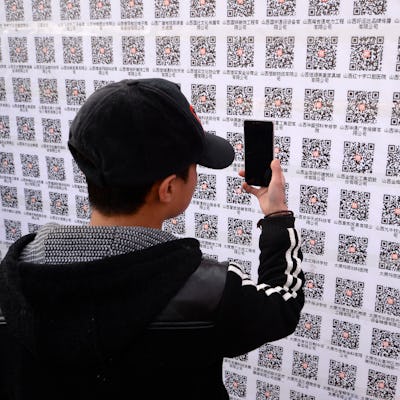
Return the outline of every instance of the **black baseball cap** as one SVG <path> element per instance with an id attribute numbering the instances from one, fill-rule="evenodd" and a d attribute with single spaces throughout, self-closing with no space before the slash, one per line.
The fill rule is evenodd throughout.
<path id="1" fill-rule="evenodd" d="M 151 79 L 124 80 L 109 84 L 95 91 L 80 108 L 70 127 L 68 146 L 78 165 L 88 180 L 101 187 L 108 186 L 125 187 L 150 183 L 174 173 L 182 171 L 192 163 L 196 163 L 208 168 L 221 169 L 228 167 L 234 160 L 234 151 L 232 145 L 225 139 L 205 132 L 193 108 L 182 93 L 178 84 L 164 79 L 155 78 Z"/>

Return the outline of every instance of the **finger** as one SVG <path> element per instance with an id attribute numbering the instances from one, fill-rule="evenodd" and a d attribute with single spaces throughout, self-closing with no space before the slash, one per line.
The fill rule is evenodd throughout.
<path id="1" fill-rule="evenodd" d="M 245 177 L 245 170 L 239 170 L 238 174 L 240 175 L 238 176 Z"/>
<path id="2" fill-rule="evenodd" d="M 242 186 L 245 191 L 249 193 L 257 196 L 259 189 L 256 188 L 250 185 L 245 182 L 243 182 Z"/>
<path id="3" fill-rule="evenodd" d="M 281 181 L 282 184 L 284 184 L 284 177 L 282 169 L 280 163 L 279 159 L 274 159 L 271 163 L 272 176 L 271 180 L 277 181 Z"/>

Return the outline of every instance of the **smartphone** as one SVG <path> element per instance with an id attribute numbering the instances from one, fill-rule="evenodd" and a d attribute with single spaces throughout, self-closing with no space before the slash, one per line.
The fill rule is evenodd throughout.
<path id="1" fill-rule="evenodd" d="M 274 129 L 272 121 L 254 120 L 244 120 L 244 145 L 245 167 L 245 180 L 248 184 L 256 186 L 268 186 L 272 176 L 270 165 L 274 157 Z"/>

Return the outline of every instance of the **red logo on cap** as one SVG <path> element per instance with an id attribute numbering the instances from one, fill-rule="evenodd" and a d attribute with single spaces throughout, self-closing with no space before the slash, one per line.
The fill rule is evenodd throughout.
<path id="1" fill-rule="evenodd" d="M 201 122 L 195 111 L 193 106 L 191 104 L 190 106 L 190 110 L 191 112 L 200 124 L 201 124 Z"/>

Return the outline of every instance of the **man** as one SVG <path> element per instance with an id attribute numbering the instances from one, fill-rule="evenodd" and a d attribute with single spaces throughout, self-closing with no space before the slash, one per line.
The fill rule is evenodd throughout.
<path id="1" fill-rule="evenodd" d="M 278 160 L 272 162 L 272 179 L 268 188 L 257 188 L 244 184 L 244 189 L 257 197 L 265 218 L 260 221 L 260 261 L 257 284 L 235 263 L 222 263 L 202 257 L 198 241 L 192 238 L 179 239 L 161 229 L 164 221 L 184 212 L 191 200 L 197 181 L 196 164 L 221 170 L 233 162 L 233 148 L 225 139 L 205 133 L 194 111 L 176 84 L 162 79 L 142 79 L 113 83 L 95 92 L 80 109 L 70 127 L 69 148 L 87 179 L 92 214 L 89 226 L 63 226 L 48 223 L 35 234 L 26 235 L 11 246 L 0 267 L 0 304 L 7 322 L 0 345 L 4 396 L 14 399 L 157 399 L 166 397 L 174 399 L 229 399 L 222 378 L 222 358 L 237 356 L 255 349 L 265 343 L 285 337 L 295 330 L 304 303 L 300 245 L 292 213 L 285 204 L 284 179 Z"/>

